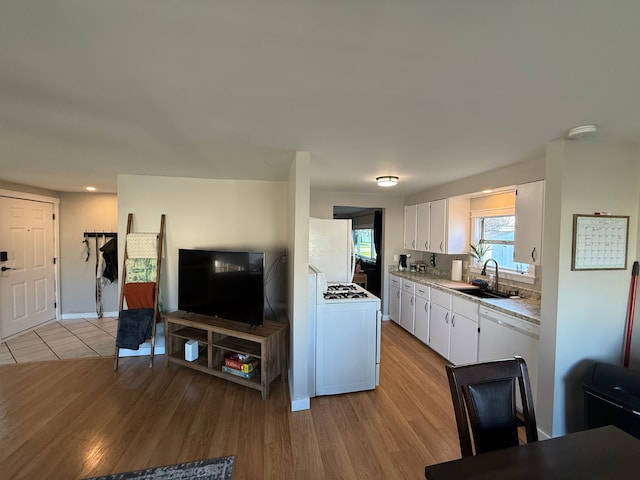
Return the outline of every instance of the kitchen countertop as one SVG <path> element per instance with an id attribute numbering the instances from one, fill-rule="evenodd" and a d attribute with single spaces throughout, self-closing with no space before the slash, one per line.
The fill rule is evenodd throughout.
<path id="1" fill-rule="evenodd" d="M 538 325 L 540 324 L 540 306 L 541 302 L 539 299 L 525 298 L 509 298 L 499 299 L 479 298 L 455 291 L 461 289 L 473 288 L 473 286 L 464 282 L 457 282 L 444 278 L 422 273 L 403 271 L 392 271 L 391 274 L 419 283 L 427 285 L 462 297 L 501 312 L 529 321 Z"/>

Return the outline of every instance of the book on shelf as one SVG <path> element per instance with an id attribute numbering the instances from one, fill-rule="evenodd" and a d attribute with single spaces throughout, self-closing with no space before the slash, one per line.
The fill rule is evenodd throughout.
<path id="1" fill-rule="evenodd" d="M 250 373 L 259 366 L 260 361 L 258 358 L 252 357 L 248 355 L 234 353 L 226 356 L 224 361 L 224 365 L 229 368 L 235 369 L 244 373 Z"/>
<path id="2" fill-rule="evenodd" d="M 250 372 L 246 373 L 240 370 L 235 369 L 224 365 L 223 364 L 221 368 L 223 372 L 238 376 L 246 379 L 250 379 L 254 377 L 259 371 L 259 368 L 255 368 Z"/>

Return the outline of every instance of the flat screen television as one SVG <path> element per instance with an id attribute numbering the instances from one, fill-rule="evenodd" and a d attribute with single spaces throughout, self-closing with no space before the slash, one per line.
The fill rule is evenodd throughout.
<path id="1" fill-rule="evenodd" d="M 184 249 L 179 249 L 178 272 L 178 308 L 183 311 L 208 315 L 252 325 L 263 325 L 264 313 L 264 253 L 252 252 Z"/>

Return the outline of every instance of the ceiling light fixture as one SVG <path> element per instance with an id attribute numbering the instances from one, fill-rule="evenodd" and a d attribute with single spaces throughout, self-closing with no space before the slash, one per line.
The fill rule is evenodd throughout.
<path id="1" fill-rule="evenodd" d="M 568 131 L 566 137 L 572 140 L 579 139 L 588 136 L 594 135 L 597 133 L 597 129 L 596 125 L 591 124 L 589 125 L 584 125 L 572 128 Z"/>
<path id="2" fill-rule="evenodd" d="M 383 187 L 388 187 L 395 186 L 398 182 L 398 178 L 400 177 L 394 176 L 381 176 L 376 178 L 377 185 Z"/>
<path id="3" fill-rule="evenodd" d="M 85 190 L 89 191 L 91 192 L 96 191 L 96 187 L 91 186 L 87 186 L 86 188 L 85 186 Z"/>

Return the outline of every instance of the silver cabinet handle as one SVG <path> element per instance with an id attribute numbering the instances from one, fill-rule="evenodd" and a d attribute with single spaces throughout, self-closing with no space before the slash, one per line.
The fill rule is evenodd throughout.
<path id="1" fill-rule="evenodd" d="M 440 251 L 443 252 L 443 242 L 440 242 Z"/>
<path id="2" fill-rule="evenodd" d="M 414 306 L 414 297 L 412 296 L 410 300 L 411 307 L 412 306 Z"/>
<path id="3" fill-rule="evenodd" d="M 534 246 L 533 249 L 531 253 L 531 257 L 534 263 L 536 260 L 536 249 Z"/>
<path id="4" fill-rule="evenodd" d="M 451 323 L 452 327 L 455 327 L 455 315 L 452 315 Z"/>
<path id="5" fill-rule="evenodd" d="M 445 315 L 445 323 L 447 323 L 448 325 L 449 321 L 449 314 L 448 311 Z"/>

